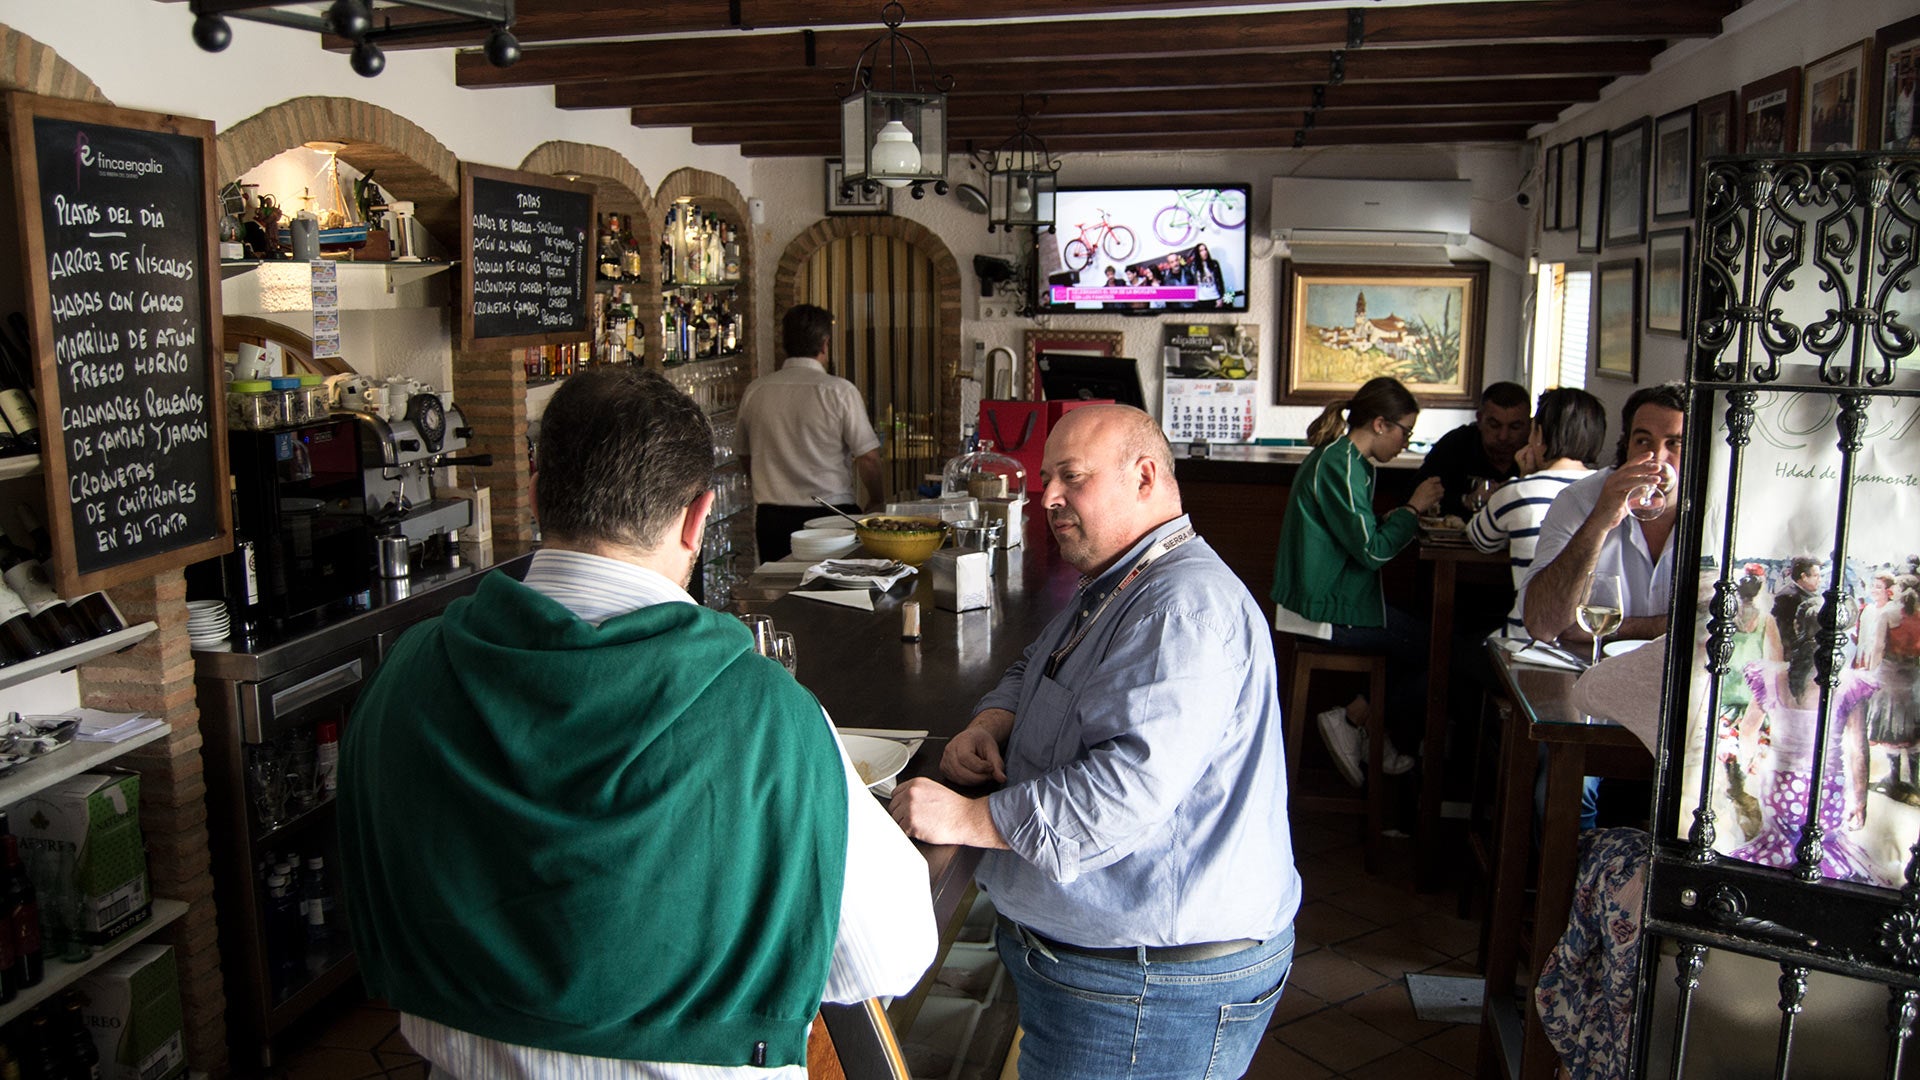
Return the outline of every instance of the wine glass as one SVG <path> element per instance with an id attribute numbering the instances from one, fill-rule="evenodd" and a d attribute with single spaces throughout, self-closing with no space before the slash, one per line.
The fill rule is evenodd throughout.
<path id="1" fill-rule="evenodd" d="M 1498 481 L 1485 477 L 1470 477 L 1468 489 L 1463 497 L 1463 502 L 1470 511 L 1477 513 L 1487 505 L 1493 492 L 1498 485 Z"/>
<path id="2" fill-rule="evenodd" d="M 775 634 L 774 658 L 781 662 L 790 675 L 797 676 L 797 656 L 794 633 L 781 631 Z"/>
<path id="3" fill-rule="evenodd" d="M 1619 577 L 1616 573 L 1597 571 L 1588 574 L 1585 579 L 1580 600 L 1576 608 L 1576 623 L 1592 637 L 1591 664 L 1597 664 L 1600 658 L 1602 639 L 1619 628 L 1623 620 L 1622 592 Z"/>
<path id="4" fill-rule="evenodd" d="M 1666 512 L 1675 496 L 1677 489 L 1677 472 L 1671 464 L 1662 462 L 1658 465 L 1660 472 L 1660 478 L 1653 482 L 1637 485 L 1627 493 L 1627 507 L 1630 514 L 1641 521 L 1654 520 Z"/>

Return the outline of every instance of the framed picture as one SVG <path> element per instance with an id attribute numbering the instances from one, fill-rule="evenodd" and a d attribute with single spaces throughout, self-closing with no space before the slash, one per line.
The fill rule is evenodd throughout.
<path id="1" fill-rule="evenodd" d="M 1575 229 L 1579 221 L 1582 177 L 1583 145 L 1579 140 L 1571 140 L 1561 145 L 1562 165 L 1557 222 L 1557 228 L 1561 230 Z"/>
<path id="2" fill-rule="evenodd" d="M 1123 333 L 1114 331 L 1031 329 L 1024 332 L 1025 364 L 1023 377 L 1014 381 L 1025 388 L 1026 399 L 1032 401 L 1040 400 L 1037 360 L 1040 353 L 1060 353 L 1112 357 L 1120 355 Z"/>
<path id="3" fill-rule="evenodd" d="M 1644 241 L 1646 229 L 1646 199 L 1649 162 L 1649 120 L 1644 118 L 1615 130 L 1608 135 L 1605 204 L 1605 241 L 1608 246 Z"/>
<path id="4" fill-rule="evenodd" d="M 1653 216 L 1656 221 L 1691 217 L 1693 203 L 1696 108 L 1687 106 L 1661 116 L 1655 121 L 1653 138 L 1652 199 Z"/>
<path id="5" fill-rule="evenodd" d="M 1802 84 L 1802 115 L 1798 143 L 1802 150 L 1815 152 L 1856 150 L 1863 147 L 1864 102 L 1867 88 L 1865 74 L 1872 41 L 1864 39 L 1805 66 Z"/>
<path id="6" fill-rule="evenodd" d="M 1740 154 L 1776 154 L 1793 152 L 1797 147 L 1801 77 L 1801 68 L 1793 67 L 1747 84 L 1740 92 Z"/>
<path id="7" fill-rule="evenodd" d="M 1370 378 L 1395 376 L 1426 406 L 1470 407 L 1478 401 L 1483 363 L 1488 264 L 1480 262 L 1436 266 L 1304 265 L 1288 260 L 1282 266 L 1281 311 L 1275 403 L 1317 405 L 1344 399 Z"/>
<path id="8" fill-rule="evenodd" d="M 1582 172 L 1579 202 L 1576 248 L 1580 252 L 1599 252 L 1601 245 L 1602 205 L 1605 187 L 1607 137 L 1604 132 L 1585 137 L 1582 143 Z"/>
<path id="9" fill-rule="evenodd" d="M 1690 231 L 1684 227 L 1651 233 L 1648 239 L 1646 304 L 1646 329 L 1650 333 L 1684 337 Z"/>
<path id="10" fill-rule="evenodd" d="M 1728 91 L 1705 98 L 1697 104 L 1696 124 L 1699 130 L 1698 158 L 1703 161 L 1707 158 L 1732 154 L 1735 150 L 1733 118 L 1737 107 L 1737 94 Z"/>
<path id="11" fill-rule="evenodd" d="M 1873 121 L 1878 148 L 1886 149 L 1920 149 L 1920 97 L 1920 29 L 1920 15 L 1881 28 L 1875 37 L 1870 71 L 1873 85 Z"/>
<path id="12" fill-rule="evenodd" d="M 1560 227 L 1558 216 L 1560 202 L 1559 193 L 1562 182 L 1562 146 L 1555 146 L 1545 152 L 1543 160 L 1541 198 L 1541 231 L 1556 230 Z"/>
<path id="13" fill-rule="evenodd" d="M 1597 267 L 1594 357 L 1596 374 L 1637 382 L 1639 344 L 1639 260 L 1635 258 L 1599 263 Z"/>
<path id="14" fill-rule="evenodd" d="M 825 160 L 825 213 L 830 214 L 885 214 L 890 212 L 891 189 L 881 185 L 870 195 L 862 184 L 854 184 L 850 194 L 843 192 L 844 174 L 842 159 L 830 158 Z"/>

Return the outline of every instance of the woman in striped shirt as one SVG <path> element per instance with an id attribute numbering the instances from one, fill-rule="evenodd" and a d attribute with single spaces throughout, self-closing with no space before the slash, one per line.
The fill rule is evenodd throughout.
<path id="1" fill-rule="evenodd" d="M 1524 475 L 1499 487 L 1468 525 L 1468 536 L 1479 550 L 1490 553 L 1507 547 L 1517 596 L 1499 637 L 1522 640 L 1529 639 L 1522 617 L 1523 585 L 1533 558 L 1541 525 L 1554 498 L 1573 482 L 1589 474 L 1604 448 L 1607 418 L 1601 401 L 1581 389 L 1559 388 L 1546 391 L 1540 397 L 1527 446 L 1516 456 Z"/>

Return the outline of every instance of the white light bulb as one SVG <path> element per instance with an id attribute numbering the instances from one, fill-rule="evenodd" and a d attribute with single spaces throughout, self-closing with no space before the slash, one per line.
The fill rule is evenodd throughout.
<path id="1" fill-rule="evenodd" d="M 904 188 L 912 182 L 910 174 L 918 173 L 921 167 L 921 154 L 915 145 L 911 134 L 900 120 L 891 120 L 878 132 L 869 157 L 870 168 L 873 172 L 895 175 L 875 177 L 880 183 L 891 188 Z M 909 175 L 900 179 L 901 173 Z"/>
<path id="2" fill-rule="evenodd" d="M 1024 182 L 1019 182 L 1014 185 L 1010 198 L 1011 209 L 1015 214 L 1024 215 L 1030 213 L 1033 207 L 1033 199 L 1029 185 Z"/>

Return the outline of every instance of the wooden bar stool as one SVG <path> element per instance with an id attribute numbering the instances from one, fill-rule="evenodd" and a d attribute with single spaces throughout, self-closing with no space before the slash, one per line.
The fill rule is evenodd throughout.
<path id="1" fill-rule="evenodd" d="M 1296 638 L 1292 668 L 1291 697 L 1286 715 L 1288 779 L 1292 805 L 1302 810 L 1363 815 L 1366 821 L 1365 866 L 1369 873 L 1375 872 L 1386 822 L 1386 785 L 1382 767 L 1386 736 L 1384 728 L 1387 658 L 1383 655 L 1338 648 L 1312 638 Z M 1351 796 L 1303 795 L 1296 785 L 1304 733 L 1308 720 L 1308 696 L 1312 675 L 1318 671 L 1364 674 L 1369 676 L 1367 733 L 1368 747 L 1365 791 Z"/>

